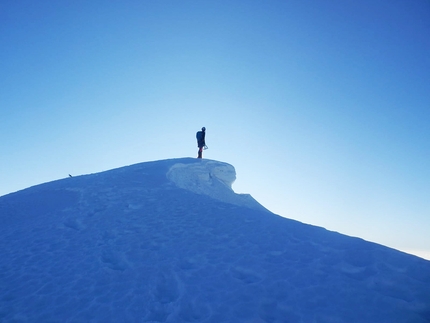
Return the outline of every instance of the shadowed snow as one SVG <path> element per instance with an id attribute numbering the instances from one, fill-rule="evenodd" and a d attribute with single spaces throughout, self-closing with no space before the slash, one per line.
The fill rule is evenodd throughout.
<path id="1" fill-rule="evenodd" d="M 234 193 L 230 186 L 236 178 L 233 166 L 220 162 L 185 158 L 137 164 L 96 174 L 75 177 L 44 184 L 0 197 L 0 322 L 76 322 L 241 323 L 287 322 L 293 323 L 430 323 L 430 262 L 386 247 L 281 217 L 267 211 L 249 196 Z"/>

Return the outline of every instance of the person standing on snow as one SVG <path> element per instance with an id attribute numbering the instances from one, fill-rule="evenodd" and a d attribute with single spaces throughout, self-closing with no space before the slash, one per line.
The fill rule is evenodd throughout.
<path id="1" fill-rule="evenodd" d="M 199 149 L 198 152 L 198 157 L 196 158 L 202 158 L 202 154 L 203 148 L 207 149 L 205 142 L 205 134 L 206 128 L 204 127 L 202 127 L 202 130 L 197 132 L 196 136 L 197 140 L 197 144 Z"/>

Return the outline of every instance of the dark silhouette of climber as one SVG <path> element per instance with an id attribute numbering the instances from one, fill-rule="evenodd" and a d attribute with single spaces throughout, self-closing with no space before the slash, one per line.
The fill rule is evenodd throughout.
<path id="1" fill-rule="evenodd" d="M 205 143 L 205 134 L 206 128 L 202 126 L 202 130 L 197 132 L 196 134 L 197 144 L 199 149 L 198 152 L 198 158 L 202 158 L 202 153 L 203 149 L 207 149 L 207 147 Z"/>

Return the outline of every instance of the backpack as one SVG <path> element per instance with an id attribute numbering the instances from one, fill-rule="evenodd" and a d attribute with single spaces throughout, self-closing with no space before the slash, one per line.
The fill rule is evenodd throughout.
<path id="1" fill-rule="evenodd" d="M 203 137 L 203 133 L 202 131 L 198 131 L 196 134 L 196 137 L 197 141 L 200 141 L 198 142 L 202 141 Z"/>

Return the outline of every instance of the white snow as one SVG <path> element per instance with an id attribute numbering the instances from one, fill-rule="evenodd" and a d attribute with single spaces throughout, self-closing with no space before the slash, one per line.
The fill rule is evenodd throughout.
<path id="1" fill-rule="evenodd" d="M 249 196 L 235 194 L 230 187 L 236 178 L 232 165 L 214 161 L 185 158 L 144 163 L 96 174 L 69 178 L 29 188 L 0 198 L 0 322 L 270 322 L 309 323 L 361 322 L 420 323 L 430 322 L 430 262 L 389 248 L 280 217 L 266 210 Z"/>
<path id="2" fill-rule="evenodd" d="M 238 205 L 262 210 L 265 209 L 248 194 L 235 194 L 232 189 L 232 185 L 236 179 L 236 173 L 233 166 L 225 163 L 209 160 L 197 160 L 199 162 L 190 164 L 177 163 L 172 166 L 167 173 L 167 177 L 179 187 L 198 194 L 204 194 L 221 201 Z"/>

